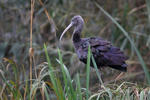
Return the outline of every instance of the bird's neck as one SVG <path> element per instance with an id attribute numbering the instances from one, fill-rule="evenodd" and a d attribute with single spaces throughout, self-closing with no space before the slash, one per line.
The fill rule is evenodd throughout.
<path id="1" fill-rule="evenodd" d="M 73 36 L 73 42 L 79 42 L 81 40 L 80 35 L 80 33 L 74 33 Z"/>
<path id="2" fill-rule="evenodd" d="M 80 36 L 83 28 L 83 24 L 81 24 L 76 27 L 75 28 L 73 34 L 73 42 L 75 43 L 76 42 L 80 42 L 81 41 L 81 37 Z"/>

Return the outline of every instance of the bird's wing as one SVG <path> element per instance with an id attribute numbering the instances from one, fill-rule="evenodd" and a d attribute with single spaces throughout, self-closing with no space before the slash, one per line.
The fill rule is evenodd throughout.
<path id="1" fill-rule="evenodd" d="M 89 45 L 90 43 L 92 53 L 101 52 L 102 53 L 103 52 L 107 52 L 110 48 L 112 46 L 110 42 L 97 37 L 98 38 L 94 37 L 91 37 L 93 38 L 89 38 Z M 95 50 L 96 50 L 96 51 L 95 52 Z"/>
<path id="2" fill-rule="evenodd" d="M 82 41 L 82 43 L 78 50 L 78 55 L 82 55 L 81 56 L 82 59 L 86 59 L 87 57 L 88 47 L 90 44 L 91 51 L 94 57 L 99 56 L 103 56 L 103 53 L 107 52 L 110 48 L 112 46 L 110 42 L 107 41 L 97 37 L 93 37 L 89 38 L 84 38 Z"/>
<path id="3" fill-rule="evenodd" d="M 124 54 L 119 48 L 112 46 L 112 44 L 110 42 L 97 37 L 94 37 L 90 38 L 84 38 L 79 49 L 77 51 L 79 52 L 77 52 L 80 59 L 82 61 L 83 61 L 85 64 L 87 60 L 88 48 L 89 44 L 91 49 L 92 54 L 94 57 L 96 62 L 99 67 L 102 66 L 110 66 L 110 67 L 124 71 L 126 71 L 126 66 L 127 66 L 125 62 L 126 59 L 127 61 L 127 57 Z"/>
<path id="4" fill-rule="evenodd" d="M 105 40 L 102 40 L 98 38 L 93 38 L 95 39 L 90 39 L 89 43 L 90 43 L 92 53 L 96 61 L 101 63 L 103 65 L 114 66 L 112 65 L 116 66 L 120 65 L 118 66 L 123 66 L 125 64 L 125 60 L 126 60 L 128 59 L 120 49 L 120 48 L 112 46 L 113 45 L 109 42 Z"/>

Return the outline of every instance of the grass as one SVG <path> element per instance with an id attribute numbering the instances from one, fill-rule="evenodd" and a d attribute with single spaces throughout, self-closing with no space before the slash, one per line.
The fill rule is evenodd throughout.
<path id="1" fill-rule="evenodd" d="M 0 18 L 0 34 L 2 38 L 0 38 L 0 76 L 0 100 L 29 100 L 33 99 L 50 100 L 146 100 L 150 100 L 150 89 L 148 83 L 150 83 L 148 67 L 149 68 L 149 43 L 150 38 L 149 31 L 149 24 L 148 20 L 149 16 L 149 0 L 143 1 L 128 1 L 120 0 L 112 1 L 108 0 L 102 1 L 97 1 L 96 6 L 94 1 L 76 0 L 68 1 L 70 0 L 52 0 L 43 2 L 40 0 L 34 2 L 34 7 L 32 4 L 31 17 L 31 21 L 29 16 L 30 2 L 28 1 L 21 1 L 15 0 L 12 2 L 8 0 L 4 2 L 0 1 L 0 9 L 1 13 Z M 80 14 L 85 19 L 85 27 L 82 35 L 83 37 L 94 36 L 100 36 L 109 40 L 115 45 L 121 47 L 130 58 L 127 62 L 129 66 L 127 73 L 117 79 L 114 78 L 120 73 L 110 69 L 104 69 L 99 71 L 89 48 L 88 53 L 88 57 L 86 67 L 80 63 L 75 53 L 71 42 L 67 38 L 62 42 L 61 50 L 57 48 L 58 44 L 57 38 L 69 22 L 72 16 L 77 14 Z M 29 63 L 28 52 L 31 45 L 30 56 L 33 62 Z M 94 65 L 94 71 L 89 67 L 90 63 L 93 63 Z M 33 65 L 35 67 L 29 72 L 29 66 Z M 29 41 L 28 33 L 31 33 L 29 45 Z M 66 34 L 66 36 L 70 38 L 72 34 Z M 45 42 L 44 49 L 41 47 Z M 107 16 L 102 16 L 102 12 Z M 145 75 L 146 76 L 147 83 L 145 81 Z M 57 29 L 57 35 L 55 34 Z M 139 61 L 136 61 L 138 57 Z M 142 66 L 143 70 L 140 69 Z M 32 76 L 31 78 L 31 73 L 32 70 Z"/>
<path id="2" fill-rule="evenodd" d="M 100 100 L 98 99 L 105 100 L 136 100 L 134 99 L 141 100 L 145 100 L 149 98 L 150 98 L 150 88 L 148 87 L 144 88 L 139 87 L 137 84 L 128 82 L 124 82 L 119 85 L 120 84 L 110 84 L 104 85 L 101 79 L 101 77 L 98 71 L 97 66 L 93 57 L 90 52 L 90 48 L 89 46 L 88 52 L 88 56 L 86 70 L 87 77 L 86 80 L 86 88 L 81 87 L 80 78 L 79 74 L 76 75 L 75 79 L 72 79 L 67 68 L 64 64 L 62 60 L 62 58 L 60 50 L 58 48 L 58 53 L 59 59 L 55 59 L 60 65 L 61 69 L 60 72 L 56 70 L 52 66 L 48 53 L 46 46 L 47 45 L 44 45 L 45 53 L 48 64 L 48 66 L 42 67 L 44 68 L 40 71 L 40 75 L 38 79 L 34 79 L 32 80 L 33 82 L 31 91 L 28 91 L 28 87 L 29 83 L 27 81 L 29 80 L 24 80 L 27 82 L 23 82 L 22 85 L 14 83 L 14 81 L 8 79 L 3 75 L 6 74 L 1 72 L 1 75 L 3 79 L 3 83 L 6 85 L 4 89 L 0 92 L 2 100 L 4 99 L 7 100 L 10 98 L 13 99 L 18 99 L 25 100 L 25 98 L 35 99 L 39 96 L 38 91 L 41 90 L 40 94 L 44 97 L 41 98 L 46 98 L 46 100 L 51 100 L 53 96 L 57 98 L 54 99 L 61 100 L 67 100 L 65 99 L 72 100 Z M 90 59 L 92 56 L 92 61 L 94 64 L 95 69 L 97 73 L 97 77 L 99 77 L 99 90 L 93 93 L 89 90 L 89 82 L 90 68 L 89 63 L 90 65 Z M 44 80 L 43 80 L 45 76 L 49 76 L 50 81 Z M 15 68 L 17 64 L 12 63 L 12 61 L 8 60 L 10 64 L 12 64 Z M 63 77 L 62 81 L 58 76 L 58 72 L 60 74 L 62 71 L 61 75 L 59 76 L 64 76 Z M 18 73 L 14 70 L 13 69 L 14 75 Z M 26 92 L 21 93 L 22 90 L 26 90 Z M 12 95 L 9 97 L 5 96 L 8 94 Z M 45 72 L 44 73 L 44 74 L 41 73 Z"/>
<path id="3" fill-rule="evenodd" d="M 113 17 L 108 13 L 99 5 L 96 3 L 96 5 L 105 15 L 111 19 L 114 24 L 116 24 L 116 25 L 123 33 L 129 41 L 132 46 L 134 49 L 138 57 L 144 71 L 149 85 L 150 85 L 150 74 L 146 65 L 139 51 L 135 45 L 135 44 L 132 40 L 128 33 L 128 32 L 125 31 L 125 30 Z"/>
<path id="4" fill-rule="evenodd" d="M 90 47 L 89 45 L 88 50 L 87 60 L 86 73 L 86 100 L 88 100 L 89 96 L 89 90 L 88 92 L 89 88 L 89 84 L 90 70 L 90 66 L 91 52 Z"/>
<path id="5" fill-rule="evenodd" d="M 146 0 L 147 9 L 148 15 L 148 21 L 150 25 L 150 0 Z M 150 37 L 149 35 L 147 42 L 147 44 L 145 45 L 149 46 L 150 42 Z"/>

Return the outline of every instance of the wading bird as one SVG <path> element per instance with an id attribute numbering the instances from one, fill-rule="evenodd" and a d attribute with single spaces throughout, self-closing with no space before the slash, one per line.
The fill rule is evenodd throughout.
<path id="1" fill-rule="evenodd" d="M 75 50 L 79 59 L 86 64 L 87 62 L 88 47 L 90 44 L 91 51 L 96 63 L 99 69 L 100 68 L 106 66 L 108 66 L 115 69 L 126 72 L 127 70 L 127 64 L 124 62 L 128 59 L 127 58 L 121 50 L 117 47 L 112 46 L 112 44 L 110 42 L 103 39 L 99 37 L 81 38 L 80 37 L 81 33 L 83 28 L 84 22 L 83 18 L 79 15 L 75 16 L 71 19 L 71 22 L 66 29 L 65 29 L 60 37 L 60 42 L 63 36 L 69 28 L 74 27 L 73 35 L 72 37 Z M 92 62 L 90 66 L 93 67 L 93 63 Z"/>

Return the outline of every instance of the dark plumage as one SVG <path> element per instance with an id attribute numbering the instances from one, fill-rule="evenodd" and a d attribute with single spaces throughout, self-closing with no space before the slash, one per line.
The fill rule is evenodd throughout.
<path id="1" fill-rule="evenodd" d="M 68 29 L 72 26 L 74 27 L 73 38 L 73 43 L 77 54 L 79 59 L 86 64 L 87 60 L 88 47 L 90 44 L 91 50 L 91 51 L 95 59 L 96 65 L 97 63 L 98 68 L 105 66 L 108 66 L 112 68 L 117 69 L 121 71 L 126 71 L 127 69 L 127 64 L 124 62 L 128 59 L 127 58 L 124 54 L 119 48 L 112 46 L 113 45 L 109 42 L 99 37 L 82 38 L 80 38 L 81 30 L 82 32 L 84 22 L 82 17 L 79 15 L 73 17 L 69 26 L 65 29 L 60 38 L 60 40 Z M 93 67 L 93 65 L 91 62 L 91 67 Z"/>

